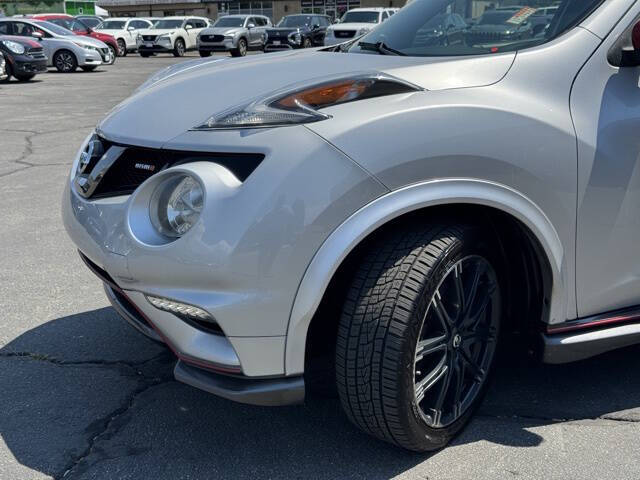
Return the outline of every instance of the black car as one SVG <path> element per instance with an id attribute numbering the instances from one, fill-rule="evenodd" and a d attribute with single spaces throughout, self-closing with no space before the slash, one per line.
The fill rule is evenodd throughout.
<path id="1" fill-rule="evenodd" d="M 6 71 L 7 77 L 4 81 L 9 81 L 12 76 L 19 81 L 27 81 L 32 79 L 36 74 L 47 71 L 47 59 L 42 46 L 37 40 L 32 40 L 24 37 L 0 35 L 0 52 L 3 53 L 6 60 Z"/>
<path id="2" fill-rule="evenodd" d="M 465 31 L 465 44 L 469 46 L 488 44 L 486 45 L 498 45 L 518 40 L 528 39 L 533 37 L 533 30 L 531 22 L 524 15 L 519 18 L 517 17 L 518 10 L 504 9 L 499 10 L 490 10 L 485 12 L 476 23 Z"/>
<path id="3" fill-rule="evenodd" d="M 324 15 L 306 14 L 284 16 L 275 28 L 269 28 L 266 30 L 267 38 L 264 48 L 265 52 L 299 48 L 305 48 L 323 45 L 327 27 L 331 24 L 330 17 Z"/>
<path id="4" fill-rule="evenodd" d="M 444 13 L 433 17 L 416 32 L 416 37 L 414 42 L 415 46 L 437 45 L 446 46 L 457 44 L 462 44 L 464 41 L 464 32 L 469 27 L 459 14 L 453 13 Z"/>

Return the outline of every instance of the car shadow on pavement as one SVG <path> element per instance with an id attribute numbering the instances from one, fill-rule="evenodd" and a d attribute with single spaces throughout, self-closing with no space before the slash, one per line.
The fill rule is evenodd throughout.
<path id="1" fill-rule="evenodd" d="M 337 398 L 312 397 L 302 406 L 271 408 L 235 404 L 173 381 L 173 356 L 163 347 L 147 339 L 129 327 L 110 307 L 52 320 L 21 335 L 0 350 L 0 437 L 20 465 L 59 478 L 128 478 L 353 478 L 384 479 L 394 477 L 436 454 L 411 454 L 362 434 L 346 420 Z M 564 421 L 639 415 L 640 393 L 640 349 L 634 347 L 571 365 L 555 366 L 534 364 L 518 357 L 500 360 L 497 378 L 478 416 L 452 444 L 459 445 L 481 441 L 519 447 L 536 447 L 543 438 L 532 431 L 535 427 Z M 7 478 L 17 478 L 21 474 L 9 470 Z"/>

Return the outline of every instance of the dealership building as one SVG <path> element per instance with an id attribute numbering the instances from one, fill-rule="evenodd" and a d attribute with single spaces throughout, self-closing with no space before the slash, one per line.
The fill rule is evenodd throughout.
<path id="1" fill-rule="evenodd" d="M 279 21 L 283 16 L 298 13 L 307 13 L 326 14 L 334 18 L 339 17 L 349 9 L 361 7 L 387 7 L 398 8 L 403 6 L 407 0 L 274 0 L 240 1 L 186 0 L 98 0 L 97 4 L 108 11 L 111 16 L 150 16 L 154 17 L 191 15 L 204 16 L 215 20 L 220 16 L 232 14 L 260 14 L 271 18 L 274 23 Z"/>

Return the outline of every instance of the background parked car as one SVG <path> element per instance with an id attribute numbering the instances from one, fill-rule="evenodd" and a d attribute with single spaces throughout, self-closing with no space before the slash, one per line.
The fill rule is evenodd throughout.
<path id="1" fill-rule="evenodd" d="M 497 9 L 485 12 L 476 23 L 465 32 L 465 41 L 468 46 L 478 45 L 485 43 L 495 44 L 501 42 L 511 42 L 533 37 L 533 30 L 531 22 L 525 17 L 520 20 L 512 20 L 518 11 L 514 9 Z"/>
<path id="2" fill-rule="evenodd" d="M 79 20 L 83 23 L 89 27 L 93 29 L 95 29 L 105 20 L 101 17 L 96 15 L 76 15 L 75 18 Z"/>
<path id="3" fill-rule="evenodd" d="M 259 15 L 228 15 L 218 19 L 213 26 L 202 31 L 198 37 L 198 49 L 202 57 L 208 57 L 212 52 L 219 51 L 226 51 L 230 52 L 232 56 L 244 56 L 251 49 L 263 49 L 265 44 L 266 32 L 266 28 L 271 27 L 272 23 L 268 17 Z"/>
<path id="4" fill-rule="evenodd" d="M 110 51 L 106 44 L 90 37 L 77 36 L 71 31 L 48 22 L 23 18 L 0 18 L 0 30 L 8 34 L 22 37 L 39 38 L 44 49 L 48 66 L 55 66 L 61 73 L 68 73 L 73 72 L 79 67 L 86 71 L 91 71 L 102 64 L 103 55 L 110 55 Z"/>
<path id="5" fill-rule="evenodd" d="M 376 26 L 386 20 L 395 13 L 395 9 L 381 8 L 356 8 L 345 13 L 338 24 L 330 26 L 327 29 L 324 44 L 328 46 L 344 42 L 350 39 L 367 33 Z"/>
<path id="6" fill-rule="evenodd" d="M 109 47 L 111 54 L 108 60 L 105 54 L 102 59 L 104 64 L 114 64 L 118 50 L 118 46 L 114 37 L 105 33 L 97 32 L 72 16 L 64 14 L 41 14 L 31 17 L 35 20 L 44 20 L 64 28 L 73 32 L 74 34 L 94 38 L 104 43 Z"/>
<path id="7" fill-rule="evenodd" d="M 147 57 L 154 53 L 173 53 L 174 56 L 179 57 L 183 56 L 186 51 L 197 49 L 197 39 L 198 35 L 201 31 L 209 26 L 209 19 L 202 17 L 165 17 L 154 24 L 152 28 L 140 30 L 136 38 L 138 51 L 142 57 Z"/>
<path id="8" fill-rule="evenodd" d="M 297 48 L 305 48 L 323 45 L 327 27 L 331 24 L 330 17 L 323 15 L 314 15 L 300 14 L 286 16 L 282 18 L 275 28 L 266 29 L 267 38 L 264 50 L 269 51 Z"/>
<path id="9" fill-rule="evenodd" d="M 114 37 L 117 43 L 118 56 L 126 56 L 128 52 L 137 50 L 137 37 L 140 30 L 152 28 L 153 24 L 151 21 L 145 19 L 131 18 L 124 17 L 122 18 L 110 18 L 104 21 L 96 30 L 101 33 L 105 33 Z"/>
<path id="10" fill-rule="evenodd" d="M 455 13 L 444 13 L 430 18 L 417 32 L 414 44 L 423 46 L 428 45 L 440 45 L 445 46 L 463 43 L 464 39 L 464 32 L 468 27 L 460 15 Z"/>
<path id="11" fill-rule="evenodd" d="M 0 54 L 0 82 L 1 82 L 7 79 L 6 70 L 5 71 L 6 65 L 6 63 L 5 58 L 2 53 L 1 51 Z"/>
<path id="12" fill-rule="evenodd" d="M 9 81 L 13 75 L 19 81 L 26 81 L 30 80 L 38 73 L 47 72 L 47 59 L 42 44 L 37 40 L 24 37 L 1 35 L 2 30 L 8 30 L 9 25 L 5 23 L 0 23 L 0 52 L 2 52 L 6 61 L 5 69 L 7 77 L 4 81 Z"/>

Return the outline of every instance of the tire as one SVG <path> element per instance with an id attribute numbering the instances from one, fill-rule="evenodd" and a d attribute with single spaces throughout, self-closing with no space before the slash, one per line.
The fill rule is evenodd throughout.
<path id="1" fill-rule="evenodd" d="M 237 48 L 233 49 L 230 50 L 232 56 L 235 57 L 243 57 L 246 55 L 247 51 L 247 43 L 245 39 L 243 38 L 239 38 Z"/>
<path id="2" fill-rule="evenodd" d="M 35 74 L 16 74 L 14 75 L 17 80 L 21 82 L 26 82 L 32 80 L 35 76 Z"/>
<path id="3" fill-rule="evenodd" d="M 177 38 L 174 45 L 173 55 L 176 57 L 180 57 L 184 56 L 185 50 L 185 45 L 184 41 L 180 38 Z"/>
<path id="4" fill-rule="evenodd" d="M 199 51 L 200 57 L 209 57 L 211 56 L 211 52 L 209 51 L 205 51 L 201 50 Z"/>
<path id="5" fill-rule="evenodd" d="M 495 356 L 501 317 L 500 286 L 494 265 L 500 265 L 479 228 L 463 225 L 433 225 L 419 228 L 406 226 L 385 234 L 372 244 L 356 272 L 346 298 L 339 324 L 336 348 L 336 378 L 338 391 L 344 410 L 351 421 L 364 431 L 378 438 L 412 451 L 428 451 L 442 448 L 464 427 L 480 404 L 488 386 Z M 460 302 L 457 292 L 458 285 L 464 293 Z M 475 285 L 476 296 L 470 295 Z"/>
<path id="6" fill-rule="evenodd" d="M 70 73 L 74 72 L 77 68 L 77 60 L 75 56 L 71 51 L 67 50 L 60 50 L 54 54 L 53 59 L 53 64 L 59 72 L 64 73 Z"/>
<path id="7" fill-rule="evenodd" d="M 111 60 L 108 64 L 108 65 L 112 65 L 115 63 L 117 55 L 117 51 L 113 46 L 109 45 L 108 46 L 111 56 Z"/>
<path id="8" fill-rule="evenodd" d="M 311 40 L 309 38 L 305 38 L 303 42 L 302 48 L 311 48 L 313 46 Z"/>
<path id="9" fill-rule="evenodd" d="M 82 66 L 81 69 L 86 72 L 90 72 L 94 71 L 97 67 L 96 65 L 92 65 L 88 66 Z"/>
<path id="10" fill-rule="evenodd" d="M 127 56 L 127 50 L 126 43 L 123 39 L 119 39 L 117 40 L 118 50 L 118 56 L 122 56 L 123 57 Z"/>
<path id="11" fill-rule="evenodd" d="M 2 83 L 9 83 L 13 74 L 12 68 L 11 65 L 8 60 L 5 63 L 5 73 L 7 76 L 5 79 L 0 81 L 0 85 Z"/>
<path id="12" fill-rule="evenodd" d="M 146 58 L 150 57 L 150 53 L 144 52 L 139 52 L 139 54 L 142 58 Z"/>

